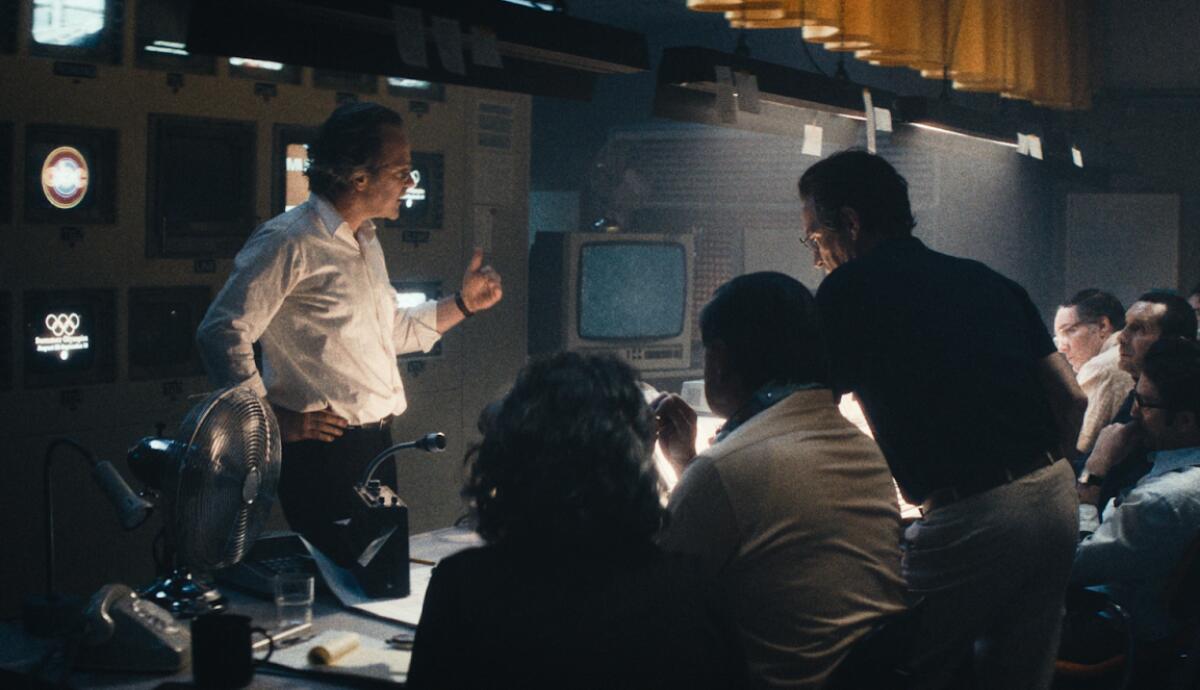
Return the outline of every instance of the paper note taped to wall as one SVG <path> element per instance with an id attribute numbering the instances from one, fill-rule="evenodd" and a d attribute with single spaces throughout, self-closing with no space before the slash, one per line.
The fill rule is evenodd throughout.
<path id="1" fill-rule="evenodd" d="M 820 157 L 822 150 L 823 128 L 817 125 L 805 125 L 804 132 L 804 139 L 802 149 L 802 154 L 811 156 Z"/>

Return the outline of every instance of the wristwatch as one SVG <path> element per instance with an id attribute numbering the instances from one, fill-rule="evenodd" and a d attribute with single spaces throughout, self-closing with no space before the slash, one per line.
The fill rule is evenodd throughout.
<path id="1" fill-rule="evenodd" d="M 1100 487 L 1104 482 L 1106 477 L 1104 476 L 1093 474 L 1085 468 L 1080 474 L 1078 479 L 1078 483 L 1085 486 L 1093 486 Z"/>

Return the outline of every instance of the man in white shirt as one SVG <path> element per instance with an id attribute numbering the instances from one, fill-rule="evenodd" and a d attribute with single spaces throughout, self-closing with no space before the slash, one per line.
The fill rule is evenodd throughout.
<path id="1" fill-rule="evenodd" d="M 1156 341 L 1144 358 L 1144 369 L 1137 383 L 1131 423 L 1105 426 L 1088 461 L 1088 470 L 1098 475 L 1106 474 L 1143 441 L 1152 467 L 1119 504 L 1115 500 L 1102 507 L 1098 487 L 1080 486 L 1081 528 L 1088 535 L 1078 546 L 1071 579 L 1080 585 L 1104 585 L 1112 597 L 1130 613 L 1139 639 L 1149 641 L 1164 639 L 1178 630 L 1179 621 L 1171 619 L 1166 596 L 1171 574 L 1200 531 L 1200 347 L 1193 340 L 1175 337 Z M 1101 507 L 1103 519 L 1097 523 Z"/>
<path id="2" fill-rule="evenodd" d="M 198 328 L 197 340 L 211 379 L 218 386 L 245 385 L 269 400 L 279 421 L 284 448 L 279 495 L 287 522 L 325 551 L 337 556 L 343 541 L 333 523 L 350 515 L 352 486 L 368 461 L 391 444 L 390 421 L 408 406 L 396 362 L 397 354 L 431 349 L 441 335 L 467 317 L 494 306 L 503 296 L 500 275 L 484 264 L 478 248 L 469 263 L 459 292 L 409 309 L 398 309 L 372 218 L 398 219 L 403 198 L 413 184 L 411 153 L 399 113 L 373 102 L 341 105 L 320 128 L 310 151 L 309 181 L 312 194 L 306 202 L 258 227 L 235 259 L 234 270 Z M 252 347 L 257 341 L 263 349 L 263 372 L 256 370 Z M 394 466 L 387 464 L 377 476 L 394 486 Z"/>
<path id="3" fill-rule="evenodd" d="M 1118 337 L 1125 324 L 1124 308 L 1114 295 L 1090 287 L 1079 292 L 1058 309 L 1054 322 L 1055 344 L 1068 360 L 1076 374 L 1077 381 L 1089 400 L 1076 447 L 1081 454 L 1090 451 L 1100 429 L 1112 419 L 1134 386 L 1134 380 L 1130 374 L 1120 367 Z"/>

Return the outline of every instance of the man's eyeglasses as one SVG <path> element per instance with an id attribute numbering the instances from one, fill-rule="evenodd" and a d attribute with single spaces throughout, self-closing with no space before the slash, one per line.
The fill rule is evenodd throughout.
<path id="1" fill-rule="evenodd" d="M 813 235 L 803 236 L 800 239 L 802 245 L 811 250 L 816 251 L 820 248 L 820 234 L 811 234 Z"/>
<path id="2" fill-rule="evenodd" d="M 1170 409 L 1170 407 L 1164 403 L 1149 401 L 1144 398 L 1135 392 L 1134 395 L 1134 399 L 1139 408 L 1146 409 Z"/>

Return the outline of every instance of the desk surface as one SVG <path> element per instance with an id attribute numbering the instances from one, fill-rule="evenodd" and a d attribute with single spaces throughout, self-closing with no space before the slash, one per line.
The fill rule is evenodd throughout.
<path id="1" fill-rule="evenodd" d="M 409 628 L 401 624 L 355 613 L 341 607 L 331 594 L 322 594 L 314 601 L 313 620 L 314 634 L 326 630 L 350 630 L 365 636 L 384 639 Z M 36 639 L 26 634 L 19 623 L 0 623 L 0 669 L 24 670 L 34 667 L 53 647 L 52 641 Z M 157 675 L 76 671 L 70 677 L 70 686 L 84 688 L 129 688 L 135 690 L 150 690 L 164 684 L 179 683 L 190 686 L 192 675 L 190 666 L 171 676 Z M 283 675 L 281 670 L 260 667 L 250 688 L 333 688 L 364 685 L 360 679 Z M 229 599 L 231 612 L 250 616 L 256 624 L 269 628 L 273 626 L 276 613 L 273 602 L 257 598 L 231 588 L 224 587 L 220 589 Z"/>

